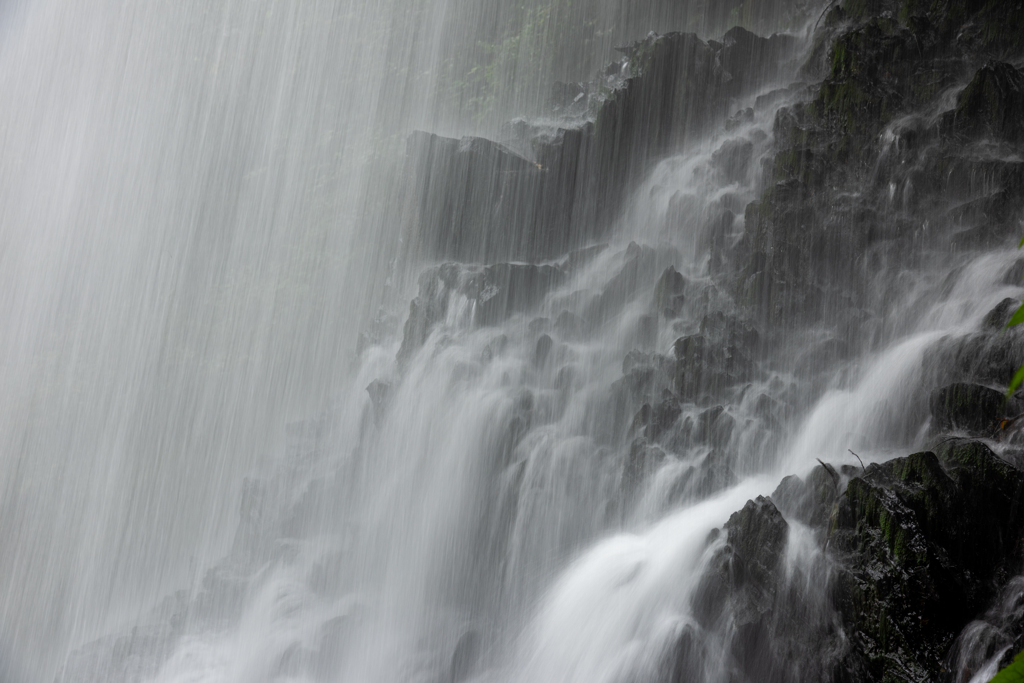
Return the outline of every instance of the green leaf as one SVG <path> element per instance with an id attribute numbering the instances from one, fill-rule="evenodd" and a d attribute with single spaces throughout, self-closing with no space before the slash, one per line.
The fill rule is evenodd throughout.
<path id="1" fill-rule="evenodd" d="M 1024 247 L 1024 237 L 1022 237 L 1022 239 L 1018 246 L 1018 250 L 1019 249 L 1022 247 Z"/>
<path id="2" fill-rule="evenodd" d="M 1007 328 L 1012 327 L 1021 323 L 1024 322 L 1024 302 L 1015 312 L 1008 322 L 1006 326 Z"/>
<path id="3" fill-rule="evenodd" d="M 1024 656 L 1024 652 L 1017 654 L 1012 663 L 1000 671 L 995 677 L 991 679 L 990 683 L 1024 683 Z"/>
<path id="4" fill-rule="evenodd" d="M 1024 366 L 1021 366 L 1016 373 L 1008 386 L 1006 394 L 1008 398 L 1012 397 L 1014 393 L 1024 380 Z"/>

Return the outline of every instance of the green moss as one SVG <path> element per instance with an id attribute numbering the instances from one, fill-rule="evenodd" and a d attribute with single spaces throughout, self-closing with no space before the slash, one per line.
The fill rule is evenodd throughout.
<path id="1" fill-rule="evenodd" d="M 830 74 L 834 78 L 842 77 L 849 72 L 851 65 L 851 59 L 845 41 L 837 41 L 832 53 Z"/>

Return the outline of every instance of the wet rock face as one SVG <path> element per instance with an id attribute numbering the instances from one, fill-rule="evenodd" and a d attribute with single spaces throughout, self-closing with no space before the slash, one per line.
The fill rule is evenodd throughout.
<path id="1" fill-rule="evenodd" d="M 619 212 L 624 200 L 655 159 L 675 151 L 729 114 L 734 98 L 779 76 L 781 68 L 792 57 L 797 42 L 785 36 L 762 37 L 735 27 L 719 42 L 705 42 L 693 34 L 673 33 L 650 37 L 622 49 L 627 56 L 609 71 L 616 75 L 613 87 L 563 86 L 559 99 L 573 109 L 581 99 L 591 110 L 578 126 L 550 129 L 522 124 L 512 131 L 511 148 L 486 139 L 469 137 L 458 140 L 416 131 L 407 144 L 408 205 L 401 212 L 411 252 L 448 260 L 488 262 L 555 258 L 572 246 L 600 236 Z M 724 151 L 723 168 L 727 174 L 744 174 L 750 163 L 749 149 L 740 148 Z"/>
<path id="2" fill-rule="evenodd" d="M 825 529 L 829 527 L 835 503 L 840 493 L 840 481 L 822 465 L 812 470 L 805 481 L 794 475 L 785 477 L 770 497 L 788 517 L 814 528 Z"/>
<path id="3" fill-rule="evenodd" d="M 934 449 L 862 468 L 818 466 L 805 480 L 787 476 L 769 499 L 751 501 L 727 523 L 728 543 L 715 557 L 696 597 L 695 612 L 705 627 L 725 610 L 743 623 L 757 625 L 739 633 L 760 633 L 772 643 L 763 650 L 777 652 L 802 637 L 816 644 L 814 658 L 824 680 L 851 681 L 962 680 L 954 675 L 959 650 L 950 650 L 960 633 L 983 613 L 1010 578 L 1019 571 L 1024 552 L 1024 472 L 1001 459 L 980 442 L 952 438 Z M 786 545 L 786 526 L 779 509 L 790 519 L 810 527 L 835 574 L 827 580 L 835 622 L 825 617 L 814 627 L 792 626 L 801 610 L 798 599 L 782 602 L 786 584 L 778 564 Z M 802 665 L 799 650 L 784 662 L 761 659 L 762 674 L 750 680 L 784 680 Z M 1011 607 L 990 618 L 1006 629 L 998 641 L 1005 644 L 1024 634 L 1024 626 Z"/>
<path id="4" fill-rule="evenodd" d="M 1000 424 L 1003 418 L 1010 417 L 1011 408 L 1002 392 L 991 388 L 977 385 L 959 383 L 940 388 L 932 393 L 929 403 L 934 422 L 933 428 L 941 432 L 954 431 L 964 432 L 973 435 L 990 437 L 996 435 L 1000 428 Z"/>
<path id="5" fill-rule="evenodd" d="M 747 255 L 733 266 L 734 292 L 766 321 L 830 320 L 842 314 L 888 259 L 903 263 L 921 252 L 914 242 L 924 229 L 946 233 L 954 249 L 967 249 L 1004 239 L 1018 231 L 1015 220 L 1022 208 L 1022 168 L 1016 153 L 1022 138 L 1024 77 L 1008 55 L 1021 56 L 1021 38 L 1006 26 L 1021 27 L 1019 3 L 972 3 L 849 0 L 833 4 L 823 17 L 817 45 L 804 69 L 812 85 L 801 102 L 781 109 L 775 121 L 776 151 L 768 169 L 761 198 L 747 207 L 742 248 Z"/>
<path id="6" fill-rule="evenodd" d="M 1024 332 L 1018 327 L 1007 329 L 1002 328 L 1010 315 L 1021 302 L 1010 300 L 1010 304 L 1001 303 L 987 314 L 981 329 L 958 338 L 948 338 L 938 341 L 925 360 L 925 369 L 936 385 L 952 382 L 998 386 L 1004 385 L 1024 362 Z"/>
<path id="7" fill-rule="evenodd" d="M 535 164 L 497 143 L 481 138 L 450 139 L 418 131 L 409 138 L 408 151 L 416 191 L 413 195 L 414 221 L 421 226 L 414 238 L 426 253 L 435 257 L 472 261 L 492 261 L 499 258 L 553 255 L 566 245 L 565 235 L 553 232 L 555 226 L 541 225 L 536 207 L 542 191 L 544 172 Z"/>
<path id="8" fill-rule="evenodd" d="M 700 401 L 738 383 L 749 381 L 759 376 L 758 358 L 760 341 L 757 331 L 735 318 L 714 313 L 703 320 L 700 333 L 677 339 L 673 346 L 673 352 L 676 358 L 675 386 L 680 395 L 690 400 Z"/>
<path id="9" fill-rule="evenodd" d="M 665 487 L 670 505 L 701 499 L 737 482 L 736 436 L 753 418 L 777 431 L 791 418 L 792 408 L 770 389 L 753 401 L 752 416 L 730 412 L 729 392 L 741 393 L 770 376 L 763 347 L 802 325 L 834 325 L 794 359 L 804 380 L 856 355 L 857 333 L 873 319 L 866 293 L 880 268 L 907 269 L 927 231 L 939 232 L 953 250 L 970 249 L 1007 235 L 1024 204 L 1024 164 L 1011 152 L 1024 141 L 1024 80 L 1019 69 L 1023 7 L 983 1 L 845 0 L 830 4 L 802 83 L 761 96 L 757 108 L 788 97 L 774 124 L 775 150 L 764 169 L 759 200 L 712 216 L 722 226 L 699 246 L 710 254 L 708 276 L 730 296 L 728 313 L 705 305 L 700 327 L 686 326 L 708 292 L 701 280 L 653 248 L 631 243 L 605 284 L 574 312 L 554 310 L 530 324 L 533 367 L 554 369 L 559 346 L 617 320 L 629 304 L 643 303 L 636 344 L 608 393 L 609 419 L 595 429 L 597 442 L 622 454 L 615 512 L 629 516 L 658 473 L 679 472 Z M 698 680 L 714 667 L 729 681 L 863 681 L 940 680 L 947 675 L 953 641 L 1020 567 L 1024 474 L 973 438 L 991 438 L 1019 409 L 998 388 L 1024 360 L 1024 341 L 1002 328 L 1017 303 L 1010 299 L 991 310 L 976 333 L 939 341 L 927 356 L 920 395 L 904 408 L 916 430 L 931 413 L 933 434 L 945 439 L 931 450 L 867 467 L 817 467 L 804 478 L 786 477 L 771 496 L 748 501 L 710 542 L 706 570 L 693 597 L 692 622 L 681 627 L 666 656 L 660 681 Z M 755 109 L 735 112 L 736 96 L 776 76 L 793 49 L 788 41 L 733 29 L 718 43 L 684 33 L 650 37 L 624 49 L 626 57 L 606 73 L 618 80 L 579 128 L 539 132 L 523 125 L 515 150 L 485 141 L 417 137 L 410 150 L 423 191 L 416 226 L 436 257 L 490 262 L 488 266 L 443 265 L 423 285 L 412 307 L 402 351 L 416 349 L 449 313 L 456 294 L 472 304 L 478 325 L 494 324 L 531 309 L 604 249 L 582 250 L 544 267 L 505 261 L 561 257 L 568 245 L 600 235 L 638 177 L 657 160 L 728 116 L 731 130 L 755 120 Z M 724 183 L 742 183 L 758 171 L 754 143 L 745 139 L 722 144 L 710 157 L 708 171 Z M 816 613 L 786 558 L 796 533 L 820 555 L 821 610 Z M 502 465 L 535 420 L 532 407 L 521 407 L 508 421 Z M 567 109 L 594 95 L 581 85 L 558 96 Z M 658 331 L 675 330 L 671 356 L 654 352 Z M 568 366 L 558 371 L 558 390 L 573 382 Z M 739 244 L 733 244 L 732 225 L 743 226 Z"/>
<path id="10" fill-rule="evenodd" d="M 871 680 L 937 680 L 945 675 L 944 660 L 958 632 L 988 605 L 999 586 L 1020 569 L 1024 492 L 1024 475 L 977 442 L 949 442 L 935 452 L 920 453 L 869 467 L 862 476 L 853 478 L 838 503 L 829 543 L 842 565 L 835 586 L 835 602 L 853 646 L 840 666 L 869 671 Z"/>
<path id="11" fill-rule="evenodd" d="M 955 109 L 946 115 L 946 126 L 951 133 L 970 139 L 993 139 L 1016 143 L 1024 142 L 1024 74 L 1008 63 L 991 61 L 979 70 L 967 86 L 958 95 Z"/>
<path id="12" fill-rule="evenodd" d="M 724 657 L 711 666 L 721 668 L 716 680 L 789 682 L 829 678 L 830 650 L 834 645 L 825 638 L 830 625 L 820 620 L 825 614 L 806 610 L 811 602 L 802 583 L 807 577 L 794 581 L 785 564 L 791 528 L 771 498 L 758 497 L 733 514 L 723 528 L 727 542 L 714 552 L 694 594 L 692 609 L 699 628 L 682 635 L 672 653 L 669 668 L 676 676 L 667 680 L 699 680 L 700 666 L 708 666 L 700 636 L 725 639 Z M 713 532 L 712 543 L 719 532 Z"/>
<path id="13" fill-rule="evenodd" d="M 738 557 L 744 558 L 746 576 L 757 586 L 765 586 L 776 570 L 785 547 L 788 533 L 788 525 L 770 498 L 759 497 L 746 503 L 743 509 L 733 514 L 723 528 L 728 532 L 731 546 Z"/>
<path id="14" fill-rule="evenodd" d="M 452 313 L 465 317 L 464 322 L 479 326 L 495 325 L 514 315 L 528 312 L 534 308 L 554 289 L 566 280 L 566 272 L 559 266 L 522 263 L 499 263 L 487 266 L 469 266 L 452 263 L 447 263 L 424 272 L 420 278 L 418 295 L 410 305 L 410 312 L 405 324 L 402 345 L 397 357 L 403 362 L 425 343 L 431 332 Z"/>

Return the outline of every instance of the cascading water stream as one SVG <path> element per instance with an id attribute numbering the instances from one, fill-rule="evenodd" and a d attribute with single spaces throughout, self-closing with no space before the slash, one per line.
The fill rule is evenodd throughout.
<path id="1" fill-rule="evenodd" d="M 707 543 L 708 534 L 753 496 L 769 494 L 784 474 L 808 472 L 819 457 L 852 462 L 851 447 L 868 463 L 919 444 L 927 419 L 911 424 L 892 405 L 910 402 L 920 382 L 924 356 L 939 337 L 972 331 L 984 311 L 1020 289 L 998 285 L 1014 254 L 984 255 L 966 267 L 949 293 L 921 318 L 927 323 L 860 361 L 864 369 L 838 368 L 829 388 L 787 440 L 765 438 L 767 430 L 755 413 L 752 388 L 735 396 L 724 412 L 742 424 L 719 447 L 738 453 L 736 484 L 686 485 L 715 451 L 702 442 L 666 455 L 628 509 L 617 508 L 622 474 L 607 389 L 622 374 L 621 357 L 631 349 L 665 350 L 682 331 L 699 323 L 683 314 L 676 325 L 643 339 L 637 331 L 657 274 L 671 264 L 700 288 L 703 255 L 690 231 L 675 245 L 658 227 L 666 224 L 670 203 L 656 200 L 641 220 L 627 212 L 623 237 L 662 243 L 657 253 L 615 242 L 539 303 L 535 313 L 519 314 L 498 325 L 478 325 L 484 299 L 471 293 L 480 267 L 453 266 L 426 272 L 427 290 L 445 311 L 421 348 L 402 354 L 396 344 L 366 350 L 350 395 L 323 419 L 294 429 L 319 431 L 311 456 L 325 461 L 281 476 L 278 502 L 261 504 L 270 514 L 291 515 L 301 532 L 284 540 L 274 535 L 283 523 L 264 518 L 248 540 L 251 566 L 267 567 L 246 579 L 239 623 L 218 635 L 191 635 L 163 665 L 155 680 L 245 680 L 308 675 L 347 680 L 444 680 L 452 671 L 502 680 L 614 681 L 659 675 L 666 651 L 693 621 L 690 604 L 705 565 L 719 545 Z M 720 146 L 763 129 L 755 126 L 717 137 L 707 148 L 663 163 L 637 197 L 669 196 L 685 190 L 691 208 L 717 203 L 726 191 L 752 191 L 753 185 L 718 187 L 702 173 Z M 649 257 L 653 260 L 602 326 L 582 336 L 569 322 L 608 289 L 624 259 Z M 788 544 L 792 575 L 807 578 L 824 572 L 820 550 L 800 541 L 801 527 L 794 523 Z M 712 654 L 702 667 L 707 681 L 728 675 L 723 659 Z M 703 634 L 708 651 L 725 648 L 731 635 L 727 623 L 719 633 Z M 762 384 L 767 392 L 790 376 L 775 374 Z M 904 307 L 921 305 L 912 291 Z M 689 406 L 698 422 L 704 409 Z"/>
<path id="2" fill-rule="evenodd" d="M 0 301 L 6 394 L 0 439 L 12 457 L 0 474 L 5 497 L 0 539 L 18 550 L 0 562 L 7 578 L 0 645 L 15 651 L 18 668 L 71 681 L 622 682 L 737 681 L 736 641 L 751 637 L 741 614 L 712 602 L 738 511 L 771 509 L 786 532 L 763 540 L 784 556 L 781 589 L 808 633 L 842 631 L 828 590 L 835 568 L 816 531 L 784 504 L 784 476 L 805 476 L 826 460 L 837 493 L 860 469 L 930 445 L 931 358 L 947 343 L 975 334 L 999 302 L 1024 292 L 1005 278 L 1017 256 L 1005 247 L 950 253 L 940 244 L 922 243 L 918 261 L 881 268 L 863 307 L 878 306 L 873 325 L 848 329 L 841 354 L 826 323 L 762 333 L 716 276 L 745 246 L 751 206 L 766 188 L 781 115 L 807 94 L 798 70 L 814 49 L 813 37 L 794 39 L 783 68 L 732 96 L 728 118 L 715 119 L 643 168 L 604 236 L 542 258 L 436 263 L 390 220 L 407 199 L 396 154 L 411 127 L 466 131 L 467 120 L 444 119 L 445 36 L 469 36 L 478 17 L 449 3 L 419 3 L 407 17 L 396 3 L 283 4 L 161 5 L 146 11 L 105 2 L 92 31 L 75 31 L 81 15 L 44 3 L 24 8 L 22 33 L 0 52 L 0 62 L 80 73 L 83 85 L 70 93 L 7 73 L 8 90 L 47 99 L 52 120 L 33 121 L 25 110 L 4 110 L 9 130 L 31 130 L 31 141 L 2 137 L 7 156 L 29 159 L 20 172 L 4 164 L 3 225 L 30 225 L 24 234 L 5 227 L 1 255 L 8 295 Z M 530 141 L 593 128 L 592 113 L 579 105 L 563 115 L 476 124 L 528 155 Z M 992 668 L 1009 644 L 990 634 L 1020 610 L 1009 587 L 1003 605 L 961 636 L 958 666 Z M 639 47 L 571 102 L 609 102 L 645 57 Z M 356 347 L 356 321 L 380 303 L 354 361 L 341 349 Z M 517 82 L 497 98 L 523 104 L 537 87 Z M 514 154 L 464 141 L 459 152 Z M 126 106 L 121 81 L 147 90 Z M 34 666 L 47 643 L 57 643 L 50 665 Z M 92 42 L 120 21 L 110 46 Z M 54 493 L 43 492 L 51 472 L 63 470 Z M 531 172 L 548 164 L 516 157 Z M 97 167 L 130 180 L 89 175 Z M 876 141 L 898 151 L 897 134 Z"/>

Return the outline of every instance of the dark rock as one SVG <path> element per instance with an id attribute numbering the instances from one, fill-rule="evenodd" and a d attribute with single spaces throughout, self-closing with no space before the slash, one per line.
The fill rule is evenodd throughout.
<path id="1" fill-rule="evenodd" d="M 740 92 L 744 87 L 752 84 L 769 82 L 776 77 L 780 66 L 795 50 L 797 42 L 793 37 L 776 34 L 768 38 L 763 38 L 740 26 L 735 26 L 724 34 L 718 62 L 730 77 L 729 85 L 734 92 Z"/>
<path id="2" fill-rule="evenodd" d="M 1011 571 L 1016 573 L 1021 556 L 1022 495 L 1024 491 L 1024 475 L 977 442 L 948 441 L 936 453 L 920 453 L 869 467 L 862 476 L 853 478 L 840 502 L 830 545 L 845 565 L 836 580 L 836 603 L 855 649 L 847 657 L 860 660 L 871 680 L 939 678 L 945 656 L 957 633 L 985 607 Z"/>
<path id="3" fill-rule="evenodd" d="M 1011 298 L 1005 298 L 985 316 L 982 324 L 983 328 L 998 330 L 1002 330 L 1009 321 L 1010 318 L 1020 305 L 1020 302 Z"/>
<path id="4" fill-rule="evenodd" d="M 993 657 L 997 657 L 1001 651 L 1004 655 L 999 661 L 999 669 L 1005 668 L 1024 647 L 1024 576 L 1017 576 L 1004 586 L 994 604 L 982 617 L 969 623 L 961 632 L 945 663 L 945 668 L 949 673 L 951 683 L 969 683 Z"/>
<path id="5" fill-rule="evenodd" d="M 760 496 L 756 499 L 748 501 L 742 510 L 733 514 L 723 528 L 729 533 L 729 542 L 738 556 L 743 558 L 748 577 L 757 591 L 763 590 L 770 582 L 784 551 L 788 535 L 788 525 L 774 504 L 770 499 Z"/>
<path id="6" fill-rule="evenodd" d="M 607 430 L 604 437 L 613 443 L 618 443 L 620 438 L 625 435 L 635 415 L 644 403 L 651 404 L 661 399 L 672 386 L 674 363 L 670 358 L 656 354 L 648 354 L 637 351 L 630 351 L 623 360 L 623 377 L 612 384 L 610 409 L 615 418 L 602 424 Z"/>
<path id="7" fill-rule="evenodd" d="M 651 159 L 676 147 L 689 136 L 703 132 L 710 121 L 725 113 L 726 100 L 721 93 L 721 79 L 715 77 L 714 67 L 715 55 L 711 47 L 692 34 L 671 33 L 663 36 L 651 36 L 625 49 L 629 53 L 631 77 L 605 101 L 594 122 L 594 163 L 609 172 L 596 183 L 594 215 L 601 215 L 619 206 L 624 196 L 623 188 L 631 186 L 642 175 Z"/>
<path id="8" fill-rule="evenodd" d="M 641 433 L 649 440 L 656 441 L 675 424 L 682 411 L 678 399 L 670 392 L 666 390 L 662 396 L 662 400 L 653 406 L 648 403 L 644 404 L 634 418 L 633 429 L 636 433 Z"/>
<path id="9" fill-rule="evenodd" d="M 946 116 L 945 125 L 952 134 L 972 139 L 985 138 L 1003 140 L 1014 143 L 1024 142 L 1024 74 L 1009 64 L 998 62 L 989 62 L 977 72 L 971 81 L 958 95 L 955 109 Z"/>
<path id="10" fill-rule="evenodd" d="M 745 680 L 804 681 L 809 671 L 821 671 L 813 676 L 840 681 L 945 680 L 950 668 L 973 660 L 956 653 L 985 641 L 991 646 L 974 658 L 981 662 L 1016 636 L 980 637 L 951 651 L 954 641 L 978 617 L 1024 560 L 1024 472 L 999 459 L 983 443 L 948 439 L 936 450 L 862 468 L 845 466 L 835 473 L 816 467 L 805 482 L 795 477 L 785 478 L 771 498 L 750 501 L 725 524 L 728 543 L 715 552 L 693 595 L 693 614 L 704 634 L 730 624 L 726 667 Z M 780 511 L 818 531 L 837 573 L 829 589 L 835 617 L 802 603 L 808 584 L 790 583 L 780 568 L 789 533 Z M 1008 586 L 998 604 L 984 617 L 1014 633 L 1024 629 L 1018 607 L 1022 590 Z M 682 640 L 680 662 L 700 649 Z"/>
<path id="11" fill-rule="evenodd" d="M 729 243 L 734 233 L 734 227 L 736 223 L 736 214 L 730 210 L 724 210 L 717 220 L 710 221 L 698 238 L 697 243 L 698 249 L 707 251 L 709 255 L 709 266 L 712 272 L 717 273 L 723 269 L 730 255 L 730 248 Z"/>
<path id="12" fill-rule="evenodd" d="M 767 395 L 762 393 L 758 397 L 755 401 L 754 408 L 754 414 L 768 427 L 773 430 L 784 428 L 790 419 L 792 414 L 791 408 Z"/>
<path id="13" fill-rule="evenodd" d="M 868 277 L 920 252 L 914 242 L 925 223 L 930 231 L 948 235 L 954 249 L 967 249 L 1005 238 L 1020 207 L 1019 175 L 1009 157 L 974 152 L 964 141 L 1000 137 L 1004 144 L 1020 135 L 1016 126 L 1020 73 L 1008 65 L 988 64 L 961 95 L 958 114 L 952 111 L 939 126 L 920 112 L 938 109 L 945 94 L 962 82 L 964 63 L 974 63 L 1022 40 L 1002 24 L 1020 26 L 1019 11 L 985 2 L 960 3 L 893 0 L 850 0 L 829 6 L 806 72 L 820 84 L 807 88 L 807 97 L 778 111 L 774 128 L 776 150 L 764 173 L 765 188 L 758 201 L 747 206 L 738 259 L 733 264 L 736 299 L 751 307 L 759 320 L 782 323 L 820 321 L 845 308 L 843 300 L 870 287 Z"/>
<path id="14" fill-rule="evenodd" d="M 623 374 L 631 374 L 634 370 L 647 369 L 652 369 L 657 375 L 666 377 L 667 383 L 671 384 L 671 380 L 674 370 L 675 362 L 670 358 L 666 356 L 658 354 L 652 354 L 636 350 L 633 350 L 626 354 L 623 360 Z"/>
<path id="15" fill-rule="evenodd" d="M 654 292 L 654 310 L 671 319 L 678 317 L 681 311 L 684 300 L 684 292 L 686 284 L 686 278 L 672 266 L 668 266 L 662 274 L 655 285 Z"/>
<path id="16" fill-rule="evenodd" d="M 561 392 L 568 392 L 578 390 L 582 384 L 577 368 L 571 365 L 566 365 L 559 369 L 556 375 L 554 385 L 555 389 Z"/>
<path id="17" fill-rule="evenodd" d="M 710 336 L 714 340 L 732 346 L 741 348 L 746 352 L 751 354 L 755 352 L 760 342 L 760 336 L 756 329 L 737 317 L 729 315 L 723 312 L 715 312 L 707 315 L 702 319 L 700 326 L 700 333 Z"/>
<path id="18" fill-rule="evenodd" d="M 780 568 L 788 537 L 788 525 L 769 498 L 759 497 L 748 502 L 742 510 L 732 515 L 724 528 L 729 543 L 714 555 L 694 594 L 692 611 L 699 624 L 706 630 L 714 630 L 731 621 L 728 644 L 729 668 L 735 668 L 741 679 L 776 681 L 785 680 L 783 663 L 778 661 L 773 651 L 781 643 L 774 637 L 777 630 L 773 618 L 781 588 Z"/>
<path id="19" fill-rule="evenodd" d="M 984 329 L 980 332 L 958 337 L 945 338 L 937 342 L 926 358 L 925 368 L 933 376 L 936 383 L 953 381 L 986 384 L 997 386 L 1007 383 L 1024 361 L 1024 336 L 1019 326 L 1006 330 Z"/>
<path id="20" fill-rule="evenodd" d="M 771 499 L 776 503 L 779 509 L 792 519 L 813 527 L 829 527 L 835 504 L 841 492 L 839 481 L 823 466 L 819 465 L 812 470 L 805 482 L 794 475 L 786 477 L 771 495 Z"/>
<path id="21" fill-rule="evenodd" d="M 551 96 L 549 101 L 552 107 L 558 110 L 568 108 L 586 97 L 586 90 L 582 83 L 573 83 L 555 82 L 552 86 Z"/>
<path id="22" fill-rule="evenodd" d="M 756 364 L 738 345 L 717 343 L 704 334 L 679 338 L 673 345 L 673 350 L 677 359 L 676 372 L 676 389 L 680 396 L 696 401 L 707 395 L 713 395 L 722 389 L 744 381 L 748 381 L 756 375 Z"/>
<path id="23" fill-rule="evenodd" d="M 712 165 L 717 169 L 723 180 L 727 183 L 737 183 L 742 182 L 746 179 L 751 167 L 754 147 L 752 141 L 732 139 L 727 141 L 717 150 L 711 156 Z"/>
<path id="24" fill-rule="evenodd" d="M 482 353 L 482 359 L 484 362 L 488 362 L 501 355 L 508 345 L 508 337 L 504 334 L 500 334 L 489 342 Z"/>
<path id="25" fill-rule="evenodd" d="M 1002 392 L 983 386 L 959 383 L 941 388 L 932 393 L 929 403 L 934 422 L 934 428 L 939 432 L 960 431 L 976 435 L 993 436 L 998 430 L 1001 419 L 1006 416 L 1007 400 Z"/>
<path id="26" fill-rule="evenodd" d="M 695 423 L 694 439 L 708 444 L 716 448 L 724 448 L 728 443 L 736 424 L 735 418 L 725 411 L 723 406 L 717 406 L 701 412 Z"/>

